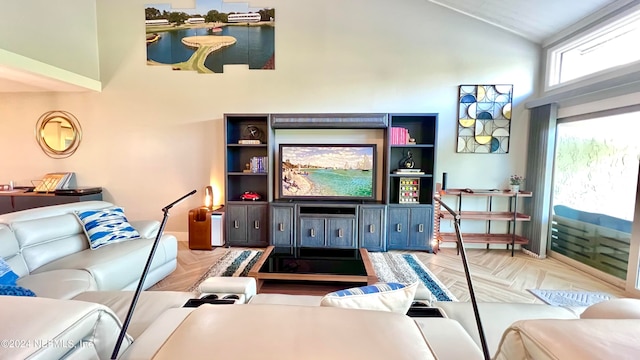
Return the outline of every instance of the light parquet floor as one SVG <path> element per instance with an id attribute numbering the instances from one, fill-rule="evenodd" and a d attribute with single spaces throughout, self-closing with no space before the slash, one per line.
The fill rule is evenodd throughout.
<path id="1" fill-rule="evenodd" d="M 533 288 L 567 290 L 581 290 L 606 292 L 617 297 L 625 297 L 624 290 L 614 286 L 552 258 L 538 259 L 517 251 L 513 258 L 510 251 L 498 249 L 470 249 L 466 251 L 477 300 L 481 302 L 498 302 L 543 303 L 526 290 Z M 198 280 L 207 269 L 230 249 L 217 247 L 214 251 L 190 250 L 187 241 L 179 241 L 178 260 L 177 269 L 170 275 L 153 286 L 149 290 L 164 290 L 185 291 Z M 460 256 L 456 254 L 456 249 L 443 249 L 437 254 L 418 252 L 400 251 L 415 254 L 447 287 L 461 301 L 470 301 L 469 293 Z M 299 289 L 292 289 L 287 293 L 301 294 L 305 290 Z"/>

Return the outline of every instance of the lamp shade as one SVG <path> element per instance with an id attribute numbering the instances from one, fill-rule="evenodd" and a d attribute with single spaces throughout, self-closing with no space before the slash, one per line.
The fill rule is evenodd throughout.
<path id="1" fill-rule="evenodd" d="M 205 194 L 204 203 L 205 207 L 210 208 L 212 208 L 213 204 L 213 191 L 211 186 L 206 186 L 205 189 Z"/>

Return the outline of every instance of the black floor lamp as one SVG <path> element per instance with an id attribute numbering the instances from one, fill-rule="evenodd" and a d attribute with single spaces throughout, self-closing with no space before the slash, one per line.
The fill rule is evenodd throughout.
<path id="1" fill-rule="evenodd" d="M 156 251 L 165 226 L 168 219 L 170 209 L 177 204 L 188 197 L 196 193 L 195 189 L 161 209 L 163 210 L 164 215 L 151 250 L 148 259 L 144 268 L 127 314 L 124 321 L 118 338 L 111 357 L 111 360 L 116 360 L 123 340 L 126 335 L 126 332 L 142 289 Z"/>
<path id="2" fill-rule="evenodd" d="M 457 240 L 457 245 L 462 261 L 469 290 L 476 323 L 478 330 L 485 360 L 490 360 L 490 356 L 478 309 L 478 307 L 472 283 L 463 240 L 460 229 L 460 215 L 437 198 L 435 200 L 439 202 L 441 206 L 445 208 L 454 218 L 454 224 Z"/>

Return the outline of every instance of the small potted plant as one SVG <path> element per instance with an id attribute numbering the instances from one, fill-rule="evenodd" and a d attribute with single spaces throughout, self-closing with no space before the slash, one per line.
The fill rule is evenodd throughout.
<path id="1" fill-rule="evenodd" d="M 515 192 L 519 192 L 520 188 L 524 181 L 525 180 L 523 176 L 519 175 L 511 175 L 509 180 L 510 186 L 510 190 L 515 193 Z"/>

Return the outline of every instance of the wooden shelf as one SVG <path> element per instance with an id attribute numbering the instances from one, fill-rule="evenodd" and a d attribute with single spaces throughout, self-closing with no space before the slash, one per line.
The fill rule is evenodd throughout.
<path id="1" fill-rule="evenodd" d="M 266 172 L 259 172 L 255 173 L 251 172 L 242 172 L 234 171 L 232 172 L 228 172 L 227 175 L 232 176 L 266 176 L 269 174 Z"/>
<path id="2" fill-rule="evenodd" d="M 428 174 L 397 174 L 394 173 L 390 174 L 390 177 L 397 178 L 432 178 L 433 176 L 434 175 L 430 173 Z"/>
<path id="3" fill-rule="evenodd" d="M 479 243 L 500 244 L 504 244 L 508 245 L 512 244 L 513 236 L 512 234 L 495 234 L 473 233 L 463 233 L 462 236 L 464 243 Z M 439 233 L 439 240 L 443 242 L 457 242 L 457 238 L 455 233 Z M 515 235 L 515 244 L 523 245 L 528 243 L 528 239 L 525 238 L 519 235 Z"/>
<path id="4" fill-rule="evenodd" d="M 457 212 L 462 227 L 462 221 L 485 221 L 489 225 L 493 221 L 509 221 L 508 233 L 492 233 L 489 226 L 486 233 L 466 233 L 462 230 L 462 239 L 466 243 L 501 244 L 511 246 L 512 256 L 514 255 L 514 245 L 521 245 L 528 244 L 528 239 L 520 235 L 515 234 L 517 223 L 531 220 L 531 215 L 521 213 L 516 210 L 519 198 L 532 198 L 532 192 L 513 192 L 509 190 L 489 189 L 448 189 L 439 191 L 435 197 L 435 207 L 436 217 L 434 225 L 436 239 L 440 242 L 457 242 L 456 234 L 452 232 L 440 232 L 440 220 L 454 220 L 454 216 L 446 210 L 442 209 L 443 197 L 448 196 L 456 199 L 456 204 Z M 467 197 L 485 197 L 487 201 L 487 211 L 468 211 L 460 210 L 464 206 L 463 199 Z M 492 202 L 495 197 L 500 197 L 507 200 L 509 211 L 489 211 L 493 206 Z"/>
<path id="5" fill-rule="evenodd" d="M 258 144 L 243 144 L 231 143 L 226 145 L 228 146 L 226 147 L 238 147 L 242 148 L 247 147 L 266 148 L 267 148 L 268 144 L 264 143 Z"/>
<path id="6" fill-rule="evenodd" d="M 449 189 L 445 190 L 441 190 L 441 196 L 451 195 L 472 196 L 479 196 L 486 197 L 490 196 L 511 197 L 515 197 L 515 193 L 509 190 L 505 190 L 477 189 Z M 518 193 L 518 197 L 531 197 L 533 192 L 520 191 Z"/>
<path id="7" fill-rule="evenodd" d="M 390 147 L 395 148 L 433 148 L 436 146 L 433 144 L 391 144 Z"/>
<path id="8" fill-rule="evenodd" d="M 514 221 L 514 213 L 506 211 L 493 212 L 481 211 L 460 211 L 460 220 L 480 220 L 503 221 Z M 515 213 L 515 221 L 528 221 L 532 218 L 528 215 L 520 213 Z M 442 212 L 442 219 L 448 219 L 453 220 L 453 216 L 447 212 Z"/>

